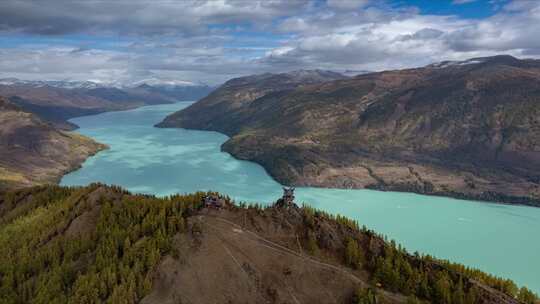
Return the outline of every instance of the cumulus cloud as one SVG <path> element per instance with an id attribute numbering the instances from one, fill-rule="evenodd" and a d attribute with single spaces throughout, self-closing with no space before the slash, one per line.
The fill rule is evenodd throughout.
<path id="1" fill-rule="evenodd" d="M 369 0 L 327 0 L 327 5 L 332 8 L 341 9 L 356 9 L 364 6 L 368 4 Z"/>
<path id="2" fill-rule="evenodd" d="M 254 65 L 252 60 L 237 56 L 239 51 L 249 53 L 253 50 L 242 50 L 225 48 L 220 46 L 206 46 L 196 43 L 197 39 L 190 39 L 195 43 L 191 46 L 181 42 L 133 44 L 122 50 L 103 50 L 74 47 L 29 47 L 0 49 L 0 78 L 14 77 L 23 79 L 86 80 L 117 84 L 127 84 L 151 77 L 166 80 L 175 80 L 198 81 L 210 84 L 222 83 L 232 77 L 239 75 L 258 73 L 258 67 Z"/>
<path id="3" fill-rule="evenodd" d="M 66 47 L 49 47 L 51 48 L 31 49 L 0 49 L 0 75 L 3 77 L 17 77 L 25 79 L 61 79 L 68 78 L 84 80 L 87 79 L 100 79 L 106 81 L 111 81 L 115 78 L 120 77 L 127 77 L 130 56 L 126 54 L 113 51 L 91 50 L 83 50 Z"/>
<path id="4" fill-rule="evenodd" d="M 540 3 L 536 1 L 513 1 L 506 3 L 492 16 L 481 19 L 469 19 L 448 15 L 425 15 L 418 8 L 386 5 L 380 1 L 354 0 L 328 0 L 324 2 L 301 0 L 208 0 L 160 1 L 156 3 L 141 0 L 125 1 L 77 1 L 51 0 L 45 5 L 37 1 L 0 1 L 0 35 L 5 38 L 0 47 L 0 77 L 93 80 L 125 82 L 151 77 L 198 81 L 214 84 L 245 74 L 316 68 L 339 70 L 380 70 L 419 66 L 442 60 L 456 60 L 505 53 L 520 57 L 540 57 L 540 17 Z M 19 42 L 15 45 L 8 45 L 9 38 Z M 464 0 L 457 0 L 454 4 L 464 4 Z"/>
<path id="5" fill-rule="evenodd" d="M 359 12 L 336 13 L 323 15 L 319 14 L 300 17 L 294 17 L 284 20 L 280 26 L 280 30 L 296 32 L 297 36 L 279 49 L 287 51 L 270 52 L 260 61 L 275 65 L 302 67 L 326 67 L 377 70 L 417 66 L 448 59 L 464 59 L 477 56 L 487 56 L 500 53 L 505 53 L 520 57 L 540 54 L 540 40 L 533 37 L 540 37 L 540 3 L 531 1 L 514 1 L 505 6 L 500 12 L 483 20 L 463 19 L 454 16 L 424 15 L 415 10 L 397 11 L 384 11 L 372 7 Z"/>
<path id="6" fill-rule="evenodd" d="M 306 0 L 252 0 L 248 1 L 236 0 L 184 0 L 180 1 L 166 0 L 154 2 L 145 0 L 115 1 L 96 0 L 92 1 L 79 1 L 51 0 L 44 3 L 40 1 L 6 0 L 0 2 L 0 31 L 19 32 L 48 35 L 56 35 L 85 32 L 99 33 L 118 32 L 129 34 L 153 35 L 160 34 L 175 34 L 194 35 L 208 33 L 208 25 L 219 24 L 254 22 L 258 23 L 270 21 L 274 18 L 300 10 L 310 3 Z"/>

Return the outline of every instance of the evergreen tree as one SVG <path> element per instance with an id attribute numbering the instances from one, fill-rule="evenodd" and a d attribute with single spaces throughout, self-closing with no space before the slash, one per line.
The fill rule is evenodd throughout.
<path id="1" fill-rule="evenodd" d="M 449 278 L 447 273 L 443 271 L 439 271 L 434 285 L 434 297 L 433 297 L 435 302 L 441 304 L 451 304 L 451 282 Z"/>
<path id="2" fill-rule="evenodd" d="M 406 304 L 421 304 L 421 303 L 418 299 L 417 297 L 413 296 L 409 296 L 407 299 L 407 300 Z"/>
<path id="3" fill-rule="evenodd" d="M 537 300 L 538 296 L 531 291 L 525 287 L 522 287 L 519 291 L 518 296 L 518 300 L 524 303 L 529 304 L 535 304 Z"/>
<path id="4" fill-rule="evenodd" d="M 358 288 L 356 291 L 355 296 L 353 302 L 356 304 L 379 304 L 378 297 L 376 290 L 372 288 Z"/>
<path id="5" fill-rule="evenodd" d="M 466 295 L 465 300 L 465 304 L 476 304 L 477 302 L 477 292 L 475 288 L 473 287 L 474 288 L 470 288 Z"/>
<path id="6" fill-rule="evenodd" d="M 455 304 L 464 304 L 465 302 L 465 294 L 463 288 L 463 283 L 461 278 L 460 278 L 457 285 L 454 290 L 452 296 L 452 303 Z"/>
<path id="7" fill-rule="evenodd" d="M 364 262 L 364 255 L 357 241 L 351 238 L 346 239 L 345 255 L 345 259 L 347 264 L 352 267 L 356 269 L 361 269 Z"/>

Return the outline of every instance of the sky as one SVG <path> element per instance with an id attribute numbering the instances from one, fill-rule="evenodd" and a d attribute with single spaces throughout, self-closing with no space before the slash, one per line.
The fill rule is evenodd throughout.
<path id="1" fill-rule="evenodd" d="M 149 79 L 190 81 L 216 85 L 234 77 L 269 72 L 277 73 L 300 69 L 325 69 L 351 73 L 415 67 L 446 60 L 458 60 L 498 54 L 508 54 L 521 58 L 540 58 L 540 0 L 152 0 L 27 0 L 1 0 L 0 5 L 0 78 L 12 77 L 31 80 L 86 80 L 106 83 L 127 84 Z"/>

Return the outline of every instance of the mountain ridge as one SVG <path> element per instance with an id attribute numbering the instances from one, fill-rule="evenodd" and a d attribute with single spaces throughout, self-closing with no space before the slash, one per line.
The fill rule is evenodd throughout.
<path id="1" fill-rule="evenodd" d="M 178 80 L 165 80 L 154 78 L 143 79 L 141 80 L 128 83 L 102 82 L 88 80 L 84 81 L 68 80 L 28 80 L 11 77 L 12 78 L 0 78 L 0 85 L 26 85 L 36 87 L 48 86 L 52 87 L 68 89 L 83 89 L 106 88 L 116 88 L 121 89 L 138 87 L 144 84 L 157 87 L 162 86 L 178 87 L 179 86 L 210 86 L 201 82 L 194 82 Z"/>
<path id="2" fill-rule="evenodd" d="M 463 198 L 540 206 L 539 178 L 540 172 L 540 135 L 534 113 L 540 110 L 538 86 L 540 82 L 540 61 L 515 59 L 509 55 L 470 59 L 466 64 L 456 64 L 371 73 L 344 79 L 301 85 L 285 90 L 271 82 L 253 78 L 253 82 L 231 88 L 226 84 L 191 106 L 166 118 L 158 127 L 177 127 L 218 131 L 231 137 L 221 148 L 238 158 L 258 162 L 278 181 L 286 185 L 350 188 L 370 188 L 383 190 L 406 191 Z M 266 85 L 271 88 L 254 95 L 248 93 Z"/>
<path id="3" fill-rule="evenodd" d="M 67 120 L 80 116 L 98 114 L 104 112 L 130 109 L 145 105 L 172 103 L 181 100 L 195 100 L 206 95 L 212 88 L 205 85 L 192 84 L 183 86 L 166 84 L 167 85 L 157 85 L 139 84 L 135 86 L 121 87 L 100 84 L 88 81 L 84 82 L 40 81 L 24 81 L 11 79 L 0 79 L 0 95 L 5 97 L 26 111 L 31 112 L 52 123 L 60 129 L 71 130 L 78 128 Z"/>
<path id="4" fill-rule="evenodd" d="M 115 303 L 290 303 L 399 303 L 534 304 L 538 300 L 528 288 L 519 289 L 512 281 L 499 278 L 480 271 L 425 255 L 407 253 L 402 247 L 344 217 L 330 215 L 307 206 L 299 207 L 287 200 L 280 199 L 272 206 L 236 205 L 228 198 L 212 192 L 175 195 L 165 198 L 130 193 L 118 187 L 99 184 L 83 187 L 42 186 L 0 193 L 0 272 L 4 279 L 0 283 L 0 299 L 13 302 L 82 303 L 110 302 Z"/>

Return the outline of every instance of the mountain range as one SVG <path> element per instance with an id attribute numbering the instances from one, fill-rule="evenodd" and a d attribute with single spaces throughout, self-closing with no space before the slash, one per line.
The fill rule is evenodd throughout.
<path id="1" fill-rule="evenodd" d="M 112 88 L 125 89 L 134 88 L 145 84 L 150 86 L 166 88 L 167 87 L 202 87 L 209 86 L 207 84 L 178 80 L 166 80 L 151 78 L 130 82 L 132 83 L 102 82 L 88 81 L 62 80 L 27 80 L 15 78 L 0 78 L 0 85 L 23 85 L 37 87 L 42 87 L 47 86 L 68 89 L 83 89 L 106 88 Z"/>
<path id="2" fill-rule="evenodd" d="M 146 105 L 169 103 L 185 100 L 197 100 L 210 92 L 212 88 L 206 85 L 186 82 L 160 82 L 150 79 L 145 82 L 136 83 L 130 86 L 117 86 L 110 84 L 101 84 L 89 81 L 80 82 L 72 81 L 29 81 L 12 78 L 0 79 L 0 96 L 6 97 L 13 103 L 25 110 L 33 113 L 63 129 L 73 129 L 77 127 L 67 121 L 71 118 L 79 116 L 90 115 L 108 111 L 124 110 Z"/>
<path id="3" fill-rule="evenodd" d="M 147 83 L 127 90 L 109 87 L 65 88 L 12 83 L 1 86 L 11 99 L 0 99 L 0 303 L 389 303 L 536 304 L 539 300 L 531 290 L 473 268 L 417 253 L 411 254 L 397 244 L 343 216 L 335 216 L 306 206 L 298 207 L 288 195 L 265 207 L 232 202 L 228 197 L 212 192 L 159 197 L 131 193 L 121 188 L 97 183 L 82 187 L 62 187 L 54 185 L 63 174 L 78 167 L 88 157 L 107 147 L 68 130 L 67 117 L 152 104 L 156 99 L 135 103 L 128 96 L 172 96 L 191 93 L 168 85 L 169 95 Z M 440 183 L 465 175 L 468 189 L 481 189 L 496 182 L 495 177 L 523 192 L 515 183 L 534 172 L 537 123 L 536 95 L 540 65 L 538 61 L 522 61 L 509 57 L 493 57 L 461 62 L 448 62 L 419 69 L 374 73 L 352 77 L 321 70 L 255 75 L 231 80 L 187 109 L 172 115 L 159 125 L 221 131 L 232 137 L 222 148 L 238 157 L 258 161 L 284 183 L 401 190 L 468 197 L 476 192 L 440 192 Z M 488 198 L 523 198 L 523 202 L 534 204 L 534 196 L 516 196 L 498 183 L 500 190 Z M 407 180 L 406 171 L 422 182 Z M 498 143 L 495 156 L 491 156 L 494 142 Z M 363 185 L 370 177 L 376 183 Z"/>
<path id="4" fill-rule="evenodd" d="M 329 75 L 320 71 L 311 71 L 308 78 L 289 74 L 257 75 L 230 80 L 198 102 L 166 118 L 159 126 L 219 131 L 231 137 L 221 148 L 238 158 L 258 162 L 277 180 L 285 185 L 391 190 L 540 206 L 540 61 L 502 55 L 459 61 L 448 61 L 419 68 L 378 72 L 349 77 Z"/>
<path id="5" fill-rule="evenodd" d="M 11 78 L 0 80 L 0 164 L 0 189 L 22 187 L 42 184 L 57 183 L 64 174 L 78 167 L 85 159 L 106 147 L 88 138 L 69 131 L 78 128 L 69 119 L 80 116 L 97 114 L 104 112 L 130 109 L 141 106 L 175 102 L 182 100 L 194 100 L 204 96 L 211 90 L 209 86 L 182 82 L 166 83 L 149 82 L 153 84 L 141 83 L 131 87 L 122 87 L 104 86 L 93 82 L 45 81 L 27 81 Z"/>

